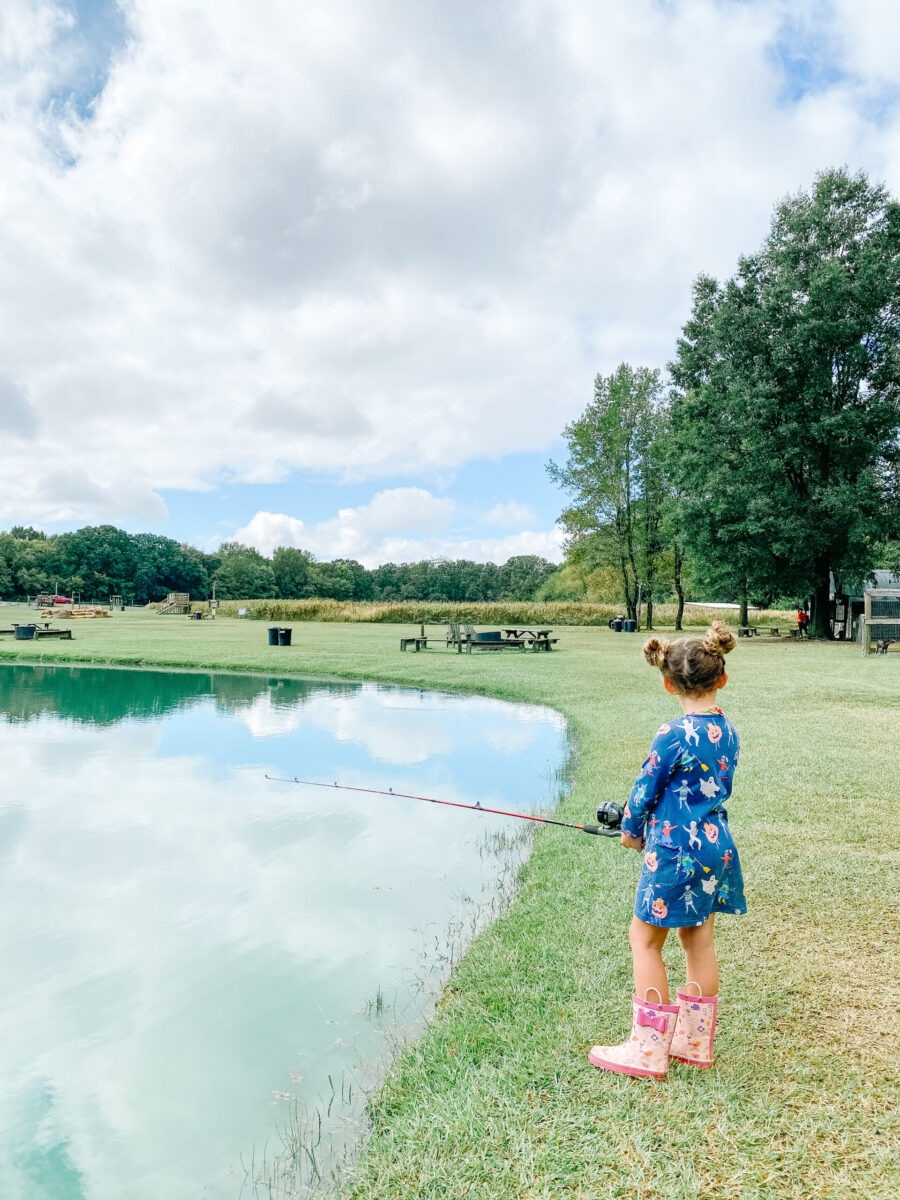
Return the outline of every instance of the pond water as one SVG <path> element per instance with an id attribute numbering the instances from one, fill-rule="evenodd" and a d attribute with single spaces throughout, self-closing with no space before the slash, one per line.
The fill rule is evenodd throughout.
<path id="1" fill-rule="evenodd" d="M 11 1200 L 236 1200 L 239 1195 L 286 1196 L 357 1135 L 360 1089 L 377 1082 L 395 1035 L 415 1029 L 431 1001 L 441 969 L 492 903 L 504 866 L 515 865 L 515 837 L 531 824 L 403 799 L 274 782 L 267 775 L 380 788 L 528 812 L 555 801 L 567 745 L 563 718 L 547 709 L 373 685 L 334 685 L 221 674 L 4 666 L 0 668 L 0 1135 L 0 1198 Z"/>

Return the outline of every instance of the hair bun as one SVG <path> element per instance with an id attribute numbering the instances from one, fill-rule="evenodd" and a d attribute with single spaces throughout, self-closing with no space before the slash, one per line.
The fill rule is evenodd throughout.
<path id="1" fill-rule="evenodd" d="M 725 624 L 717 621 L 713 623 L 703 643 L 705 649 L 710 653 L 718 654 L 723 656 L 729 653 L 736 646 L 735 637 Z"/>
<path id="2" fill-rule="evenodd" d="M 655 637 L 651 637 L 645 644 L 643 648 L 643 653 L 646 660 L 651 666 L 655 666 L 660 668 L 664 665 L 671 643 L 662 639 Z"/>

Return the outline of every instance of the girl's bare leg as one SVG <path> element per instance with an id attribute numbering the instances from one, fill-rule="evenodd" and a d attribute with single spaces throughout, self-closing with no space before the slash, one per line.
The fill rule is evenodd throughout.
<path id="1" fill-rule="evenodd" d="M 702 926 L 679 928 L 678 934 L 686 956 L 686 980 L 698 982 L 704 996 L 717 996 L 719 989 L 719 974 L 714 942 L 714 914 Z"/>
<path id="2" fill-rule="evenodd" d="M 661 1003 L 668 1003 L 669 995 L 667 974 L 662 955 L 662 951 L 669 929 L 650 925 L 633 916 L 629 932 L 629 941 L 632 949 L 635 993 L 643 999 L 646 989 L 651 987 L 659 990 Z"/>

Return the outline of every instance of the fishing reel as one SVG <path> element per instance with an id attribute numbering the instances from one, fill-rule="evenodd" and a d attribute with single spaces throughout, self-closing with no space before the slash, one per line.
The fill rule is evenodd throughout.
<path id="1" fill-rule="evenodd" d="M 600 831 L 604 836 L 619 836 L 621 832 L 621 825 L 624 815 L 624 808 L 615 802 L 604 802 L 597 807 L 597 820 Z"/>

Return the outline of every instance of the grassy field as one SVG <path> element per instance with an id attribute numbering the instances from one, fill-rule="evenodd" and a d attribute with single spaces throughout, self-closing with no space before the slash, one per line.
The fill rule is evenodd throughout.
<path id="1" fill-rule="evenodd" d="M 640 862 L 613 842 L 547 827 L 538 832 L 514 906 L 478 938 L 454 971 L 429 1031 L 401 1055 L 371 1106 L 372 1138 L 346 1194 L 356 1200 L 467 1196 L 486 1200 L 626 1197 L 644 1200 L 891 1200 L 899 1194 L 898 930 L 897 769 L 900 726 L 900 655 L 864 657 L 858 647 L 761 639 L 741 643 L 728 661 L 731 680 L 721 702 L 741 733 L 744 748 L 729 815 L 742 855 L 750 911 L 745 918 L 720 918 L 719 943 L 723 980 L 716 1068 L 703 1073 L 676 1066 L 665 1083 L 605 1075 L 586 1065 L 590 1044 L 627 1034 L 630 964 L 626 934 Z M 594 628 L 561 628 L 555 653 L 458 655 L 444 648 L 442 627 L 433 650 L 399 653 L 399 636 L 412 628 L 382 625 L 306 623 L 295 626 L 293 647 L 268 647 L 265 623 L 233 619 L 196 622 L 142 611 L 73 624 L 73 641 L 0 642 L 0 660 L 182 667 L 381 680 L 545 703 L 565 713 L 572 737 L 571 790 L 560 809 L 564 820 L 590 821 L 599 800 L 623 800 L 659 722 L 677 711 L 639 654 L 641 638 Z M 4 606 L 0 626 L 34 616 Z M 679 956 L 674 939 L 668 955 L 678 983 Z"/>

